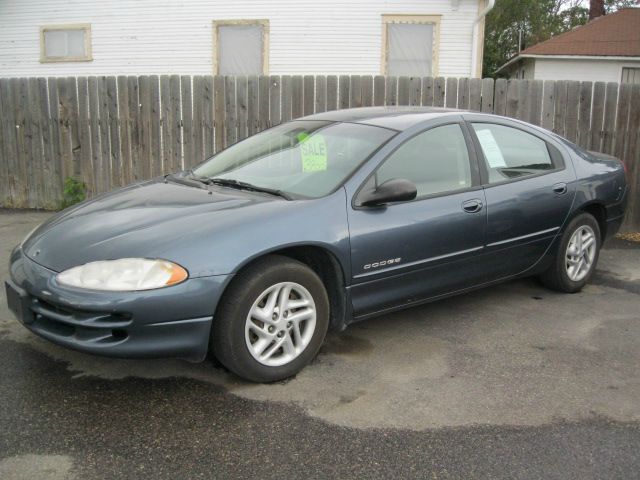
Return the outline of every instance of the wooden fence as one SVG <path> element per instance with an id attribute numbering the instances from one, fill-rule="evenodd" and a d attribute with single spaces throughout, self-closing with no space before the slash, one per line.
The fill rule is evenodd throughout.
<path id="1" fill-rule="evenodd" d="M 260 76 L 240 77 L 163 75 L 159 76 L 115 76 L 52 78 L 1 78 L 0 86 L 0 207 L 55 209 L 60 202 L 64 178 L 73 177 L 86 182 L 89 197 L 138 180 L 190 167 L 223 148 L 266 128 L 297 117 L 330 110 L 373 105 L 415 105 L 455 107 L 515 117 L 547 128 L 586 148 L 611 154 L 625 160 L 632 189 L 626 228 L 640 229 L 640 108 L 640 87 L 598 82 L 475 79 L 362 76 Z"/>

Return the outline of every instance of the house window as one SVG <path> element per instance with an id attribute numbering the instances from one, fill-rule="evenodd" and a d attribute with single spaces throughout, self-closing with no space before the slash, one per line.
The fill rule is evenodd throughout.
<path id="1" fill-rule="evenodd" d="M 438 60 L 440 15 L 383 15 L 382 46 L 382 73 L 387 75 L 402 76 L 436 76 L 438 71 Z"/>
<path id="2" fill-rule="evenodd" d="M 640 68 L 624 67 L 622 70 L 622 82 L 620 83 L 627 84 L 640 84 Z"/>
<path id="3" fill-rule="evenodd" d="M 213 56 L 214 74 L 225 75 L 251 75 L 268 74 L 268 44 L 269 20 L 225 20 L 213 22 L 213 35 L 214 41 Z"/>
<path id="4" fill-rule="evenodd" d="M 41 62 L 61 62 L 92 61 L 91 42 L 91 29 L 90 24 L 73 24 L 71 25 L 54 25 L 44 26 L 40 27 Z"/>

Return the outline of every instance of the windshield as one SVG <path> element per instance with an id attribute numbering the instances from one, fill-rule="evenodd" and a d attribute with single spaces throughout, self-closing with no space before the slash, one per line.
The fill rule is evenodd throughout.
<path id="1" fill-rule="evenodd" d="M 378 148 L 397 132 L 380 127 L 350 123 L 336 123 L 324 121 L 309 121 L 301 120 L 284 124 L 259 133 L 224 150 L 193 170 L 194 175 L 211 179 L 226 179 L 283 192 L 296 197 L 317 198 L 328 194 L 334 190 Z"/>

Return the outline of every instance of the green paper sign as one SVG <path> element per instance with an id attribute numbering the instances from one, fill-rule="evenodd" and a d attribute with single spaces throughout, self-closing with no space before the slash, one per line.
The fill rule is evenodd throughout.
<path id="1" fill-rule="evenodd" d="M 318 134 L 310 136 L 304 132 L 298 136 L 300 146 L 303 172 L 308 172 L 327 171 L 327 153 L 326 142 L 322 135 Z"/>

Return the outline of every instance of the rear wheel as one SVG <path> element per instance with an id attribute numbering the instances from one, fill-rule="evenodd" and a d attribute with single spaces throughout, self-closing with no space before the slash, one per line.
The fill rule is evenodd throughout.
<path id="1" fill-rule="evenodd" d="M 587 213 L 583 213 L 574 218 L 569 224 L 561 240 L 554 262 L 550 268 L 540 277 L 544 285 L 552 289 L 569 293 L 574 293 L 580 291 L 593 275 L 598 259 L 601 242 L 599 225 L 593 216 Z"/>
<path id="2" fill-rule="evenodd" d="M 303 263 L 281 256 L 274 255 L 259 260 L 236 276 L 222 300 L 212 327 L 211 347 L 218 360 L 230 370 L 249 381 L 268 382 L 284 379 L 297 373 L 315 357 L 323 341 L 329 324 L 329 304 L 326 291 L 319 277 Z"/>

